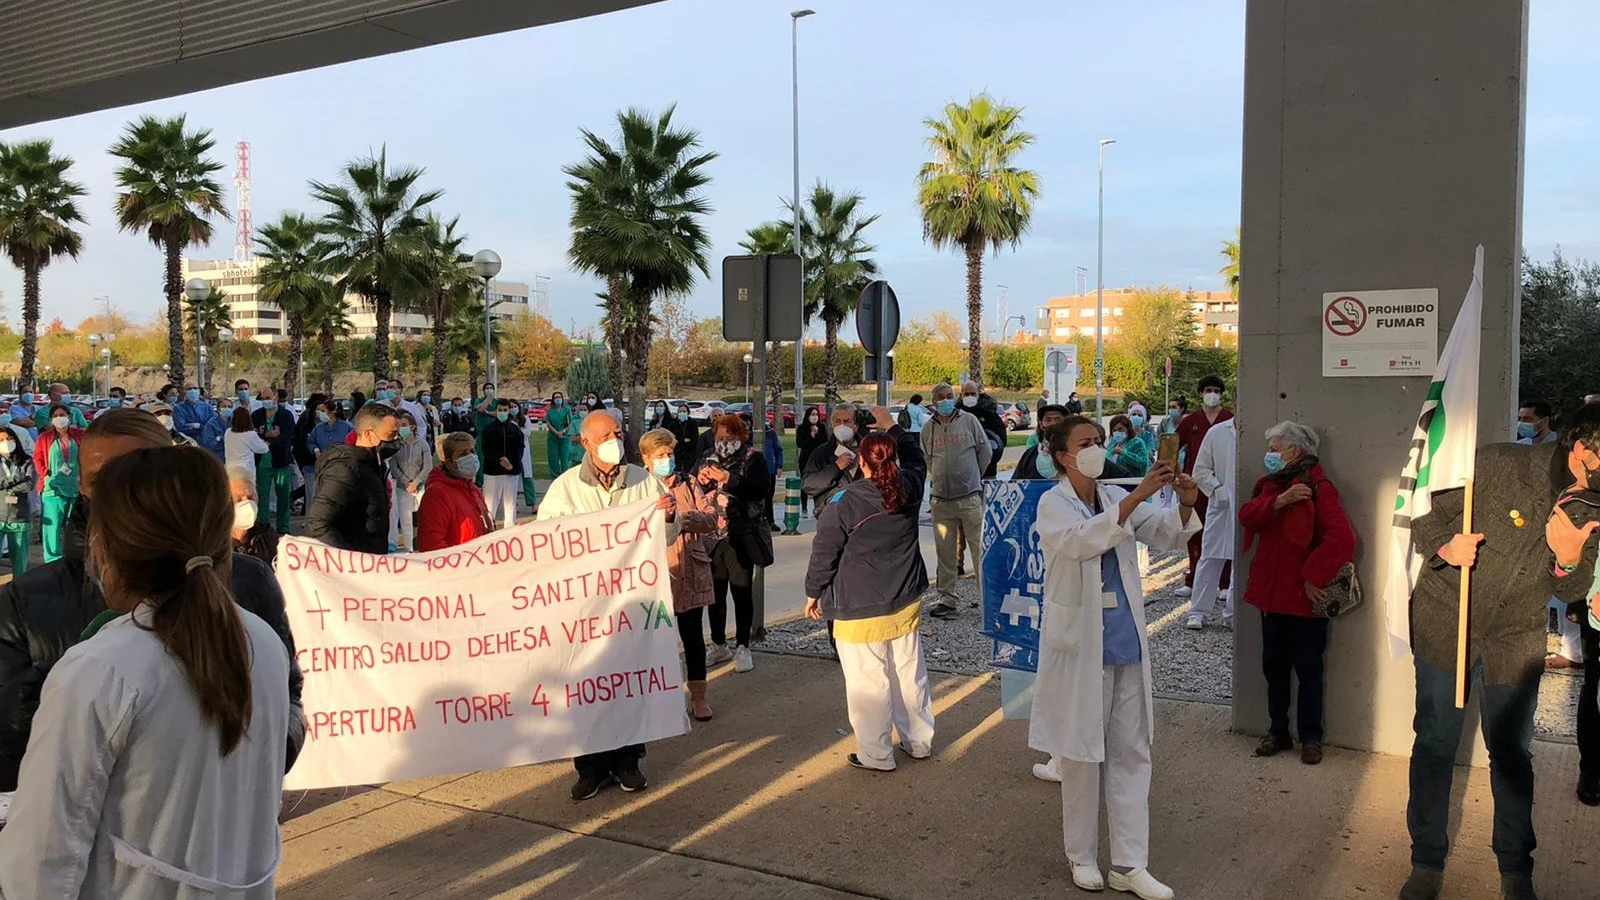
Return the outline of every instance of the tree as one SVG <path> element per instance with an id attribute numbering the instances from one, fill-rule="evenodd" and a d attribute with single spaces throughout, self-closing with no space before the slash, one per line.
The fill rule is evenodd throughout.
<path id="1" fill-rule="evenodd" d="M 291 383 L 302 367 L 308 314 L 329 289 L 323 260 L 318 256 L 319 227 L 310 218 L 295 213 L 286 213 L 276 222 L 263 226 L 256 238 L 257 252 L 263 262 L 258 275 L 258 300 L 277 306 L 283 313 L 290 342 L 283 383 Z"/>
<path id="2" fill-rule="evenodd" d="M 472 257 L 462 250 L 468 235 L 456 233 L 460 217 L 452 218 L 447 222 L 430 213 L 425 219 L 419 305 L 428 309 L 431 315 L 433 348 L 430 381 L 434 397 L 442 396 L 448 356 L 450 322 L 455 310 L 468 303 L 477 302 L 482 309 L 482 282 L 470 266 Z"/>
<path id="3" fill-rule="evenodd" d="M 1176 289 L 1164 285 L 1150 289 L 1137 289 L 1125 304 L 1124 315 L 1117 320 L 1122 332 L 1114 340 L 1137 361 L 1140 385 L 1146 388 L 1153 384 L 1164 368 L 1165 359 L 1192 345 L 1195 338 L 1195 322 L 1192 297 L 1181 296 Z"/>
<path id="4" fill-rule="evenodd" d="M 1220 253 L 1225 259 L 1225 265 L 1218 271 L 1223 277 L 1227 288 L 1234 299 L 1238 300 L 1240 281 L 1240 230 L 1236 227 L 1236 235 L 1234 239 L 1223 241 L 1223 247 Z"/>
<path id="5" fill-rule="evenodd" d="M 613 395 L 613 386 L 610 380 L 604 352 L 599 348 L 588 346 L 579 352 L 576 358 L 567 371 L 565 389 L 567 397 L 580 397 L 587 393 L 592 393 L 603 399 Z M 642 404 L 635 408 L 642 409 Z"/>
<path id="6" fill-rule="evenodd" d="M 335 344 L 338 339 L 347 338 L 353 333 L 354 327 L 345 304 L 343 292 L 334 283 L 322 281 L 305 315 L 305 327 L 308 333 L 313 333 L 317 335 L 321 358 L 323 389 L 324 393 L 332 394 L 335 365 Z"/>
<path id="7" fill-rule="evenodd" d="M 939 310 L 932 313 L 929 319 L 929 327 L 934 336 L 939 340 L 954 345 L 959 345 L 962 339 L 962 327 L 958 318 L 946 310 Z"/>
<path id="8" fill-rule="evenodd" d="M 927 143 L 935 158 L 923 165 L 918 175 L 918 202 L 922 212 L 925 238 L 937 248 L 956 247 L 966 256 L 970 372 L 982 372 L 982 264 L 985 247 L 997 253 L 1003 245 L 1017 246 L 1029 226 L 1034 204 L 1040 194 L 1038 173 L 1011 165 L 1016 156 L 1036 139 L 1034 135 L 1021 129 L 1022 108 L 995 103 L 987 93 L 973 96 L 967 105 L 947 103 L 943 118 L 926 118 L 923 123 L 930 131 Z"/>
<path id="9" fill-rule="evenodd" d="M 122 137 L 108 151 L 123 162 L 114 173 L 120 189 L 115 205 L 120 230 L 145 233 L 151 242 L 164 250 L 170 378 L 175 384 L 184 382 L 183 286 L 180 261 L 185 247 L 209 244 L 213 231 L 210 216 L 231 219 L 224 205 L 221 185 L 213 176 L 223 165 L 206 157 L 215 145 L 208 129 L 188 131 L 184 115 L 167 119 L 145 116 L 127 126 Z"/>
<path id="10" fill-rule="evenodd" d="M 740 242 L 740 247 L 750 254 L 757 255 L 773 255 L 793 252 L 793 229 L 791 223 L 774 221 L 763 223 L 748 231 L 745 240 Z"/>
<path id="11" fill-rule="evenodd" d="M 450 354 L 464 357 L 468 365 L 469 395 L 475 402 L 479 394 L 480 362 L 485 339 L 484 325 L 486 312 L 481 299 L 465 301 L 457 307 L 451 315 L 447 330 L 447 345 Z M 498 355 L 502 342 L 502 329 L 499 320 L 492 320 L 490 335 L 490 351 Z"/>
<path id="12" fill-rule="evenodd" d="M 572 342 L 546 316 L 532 314 L 516 318 L 505 331 L 503 338 L 504 354 L 508 359 L 510 372 L 517 377 L 532 380 L 539 394 L 545 394 L 545 383 L 558 377 L 565 372 L 572 359 Z"/>
<path id="13" fill-rule="evenodd" d="M 712 209 L 703 191 L 711 179 L 705 168 L 718 154 L 701 151 L 698 132 L 672 126 L 672 106 L 656 118 L 635 108 L 618 113 L 619 138 L 616 146 L 590 131 L 581 132 L 589 155 L 581 162 L 564 168 L 572 198 L 570 261 L 578 270 L 606 278 L 614 301 L 608 313 L 608 327 L 620 329 L 628 362 L 631 433 L 637 438 L 643 432 L 646 379 L 652 333 L 652 305 L 659 297 L 686 294 L 693 288 L 697 272 L 708 276 L 710 240 L 702 222 Z"/>
<path id="14" fill-rule="evenodd" d="M 59 256 L 77 257 L 82 250 L 82 235 L 72 226 L 85 222 L 75 201 L 86 193 L 83 187 L 66 176 L 74 162 L 70 157 L 54 155 L 50 140 L 35 140 L 12 144 L 0 143 L 0 248 L 23 273 L 23 336 L 19 384 L 32 384 L 38 353 L 38 322 L 41 310 L 40 272 Z"/>
<path id="15" fill-rule="evenodd" d="M 679 296 L 670 296 L 662 299 L 656 314 L 655 341 L 651 351 L 650 384 L 652 392 L 662 396 L 672 394 L 673 377 L 681 377 L 688 372 L 689 338 L 696 322 L 684 299 Z"/>
<path id="16" fill-rule="evenodd" d="M 197 348 L 203 348 L 210 359 L 215 360 L 220 332 L 225 329 L 232 329 L 231 316 L 225 293 L 213 285 L 208 294 L 197 301 L 185 298 L 185 334 L 197 334 Z M 198 385 L 210 395 L 210 380 L 214 373 L 213 367 L 204 367 L 203 373 L 205 381 Z"/>
<path id="17" fill-rule="evenodd" d="M 442 190 L 418 191 L 416 186 L 425 171 L 418 167 L 389 167 L 385 147 L 377 155 L 348 162 L 342 172 L 343 183 L 333 184 L 311 181 L 312 196 L 329 207 L 320 223 L 326 237 L 317 248 L 329 271 L 338 273 L 340 292 L 359 294 L 373 303 L 376 319 L 373 370 L 375 380 L 389 378 L 391 323 L 397 297 L 405 301 L 422 294 L 422 261 L 426 258 L 427 228 L 424 209 L 442 195 Z"/>
<path id="18" fill-rule="evenodd" d="M 802 206 L 800 215 L 801 241 L 806 273 L 805 301 L 807 316 L 821 316 L 825 327 L 825 395 L 830 405 L 838 401 L 839 365 L 838 331 L 845 318 L 855 310 L 862 290 L 878 272 L 877 263 L 868 256 L 877 249 L 865 240 L 864 233 L 879 217 L 861 215 L 862 195 L 854 192 L 840 194 L 819 180 Z"/>
<path id="19" fill-rule="evenodd" d="M 1520 353 L 1521 399 L 1546 399 L 1561 413 L 1576 409 L 1586 395 L 1600 390 L 1600 359 L 1592 352 L 1596 334 L 1600 334 L 1600 264 L 1581 260 L 1568 261 L 1558 249 L 1548 262 L 1533 262 L 1524 258 L 1522 268 Z"/>

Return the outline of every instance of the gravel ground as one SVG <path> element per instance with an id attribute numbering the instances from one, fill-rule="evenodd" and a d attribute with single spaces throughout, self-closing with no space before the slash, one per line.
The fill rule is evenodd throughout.
<path id="1" fill-rule="evenodd" d="M 1176 596 L 1188 562 L 1182 554 L 1152 554 L 1144 583 L 1154 690 L 1158 694 L 1226 703 L 1232 699 L 1233 632 L 1214 619 L 1200 632 L 1184 628 L 1189 600 Z M 923 618 L 922 635 L 929 669 L 971 676 L 991 671 L 992 641 L 977 632 L 981 624 L 976 580 L 969 578 L 958 581 L 958 593 L 970 606 L 952 619 Z M 1552 673 L 1543 679 L 1535 727 L 1542 737 L 1572 738 L 1575 732 L 1575 708 L 1581 677 Z M 826 657 L 832 656 L 823 623 L 800 620 L 771 627 L 759 649 Z M 938 599 L 931 588 L 926 601 Z M 1552 637 L 1552 653 L 1559 641 Z"/>

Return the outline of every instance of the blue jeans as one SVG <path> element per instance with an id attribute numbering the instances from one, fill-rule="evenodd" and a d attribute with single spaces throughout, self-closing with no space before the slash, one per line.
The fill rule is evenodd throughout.
<path id="1" fill-rule="evenodd" d="M 1502 874 L 1531 874 L 1536 843 L 1532 819 L 1534 777 L 1530 749 L 1538 697 L 1539 673 L 1519 685 L 1483 685 L 1480 707 L 1482 729 L 1490 760 L 1491 789 L 1495 807 L 1492 844 Z M 1406 818 L 1412 841 L 1412 864 L 1418 868 L 1442 872 L 1449 852 L 1448 827 L 1453 777 L 1465 710 L 1455 708 L 1455 672 L 1437 670 L 1418 660 L 1416 664 L 1416 692 L 1415 741 L 1410 763 L 1410 794 Z M 1470 697 L 1472 675 L 1482 671 L 1481 662 L 1468 672 Z"/>

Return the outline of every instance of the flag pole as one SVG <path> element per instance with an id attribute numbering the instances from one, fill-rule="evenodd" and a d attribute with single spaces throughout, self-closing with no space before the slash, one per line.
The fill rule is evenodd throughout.
<path id="1" fill-rule="evenodd" d="M 1465 707 L 1468 675 L 1468 638 L 1470 579 L 1472 566 L 1464 566 L 1461 571 L 1458 611 L 1458 627 L 1455 704 L 1459 710 Z M 1465 535 L 1473 533 L 1473 508 L 1474 480 L 1470 478 L 1465 480 L 1464 507 L 1461 533 Z"/>

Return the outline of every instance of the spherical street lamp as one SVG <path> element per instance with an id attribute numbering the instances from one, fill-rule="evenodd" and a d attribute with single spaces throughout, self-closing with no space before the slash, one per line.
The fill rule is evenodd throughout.
<path id="1" fill-rule="evenodd" d="M 188 280 L 184 286 L 184 294 L 191 303 L 196 306 L 203 300 L 211 294 L 212 286 L 206 280 L 196 277 Z M 201 328 L 201 320 L 199 315 L 194 315 L 196 332 L 197 361 L 196 384 L 202 384 L 204 379 L 204 356 L 197 351 L 202 348 L 204 343 Z"/>
<path id="2" fill-rule="evenodd" d="M 751 365 L 753 362 L 753 355 L 747 352 L 743 357 L 746 369 L 746 403 L 751 403 Z"/>
<path id="3" fill-rule="evenodd" d="M 472 264 L 474 271 L 483 282 L 483 293 L 485 340 L 484 357 L 488 374 L 488 380 L 492 383 L 497 383 L 497 373 L 491 360 L 492 348 L 491 305 L 489 301 L 489 282 L 501 271 L 502 262 L 497 252 L 484 248 L 473 255 Z"/>

